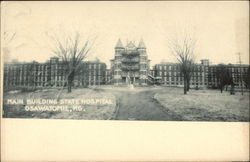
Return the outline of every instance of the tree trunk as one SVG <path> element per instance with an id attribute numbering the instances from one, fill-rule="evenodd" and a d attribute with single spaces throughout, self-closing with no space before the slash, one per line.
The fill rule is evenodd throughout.
<path id="1" fill-rule="evenodd" d="M 188 78 L 187 83 L 187 91 L 189 91 L 190 87 L 190 80 Z"/>
<path id="2" fill-rule="evenodd" d="M 187 93 L 187 81 L 185 77 L 184 79 L 184 95 L 188 94 Z"/>
<path id="3" fill-rule="evenodd" d="M 220 86 L 221 94 L 223 91 L 224 85 L 223 87 L 222 83 Z"/>
<path id="4" fill-rule="evenodd" d="M 74 82 L 74 75 L 75 77 L 74 73 L 75 75 L 75 71 L 72 71 L 68 76 L 67 81 L 68 79 L 68 92 L 69 94 L 72 90 L 71 91 L 73 80 Z"/>
<path id="5" fill-rule="evenodd" d="M 234 85 L 232 83 L 231 86 L 230 94 L 233 95 L 235 94 L 234 89 Z"/>
<path id="6" fill-rule="evenodd" d="M 70 77 L 68 77 L 68 86 L 67 84 L 68 93 L 71 93 L 72 89 L 71 91 L 72 87 L 72 84 L 74 79 Z"/>
<path id="7" fill-rule="evenodd" d="M 70 80 L 68 80 L 68 93 L 71 93 L 72 81 Z"/>

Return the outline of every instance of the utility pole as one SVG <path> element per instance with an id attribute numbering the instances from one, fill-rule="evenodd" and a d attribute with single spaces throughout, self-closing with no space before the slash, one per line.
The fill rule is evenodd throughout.
<path id="1" fill-rule="evenodd" d="M 240 77 L 241 91 L 242 96 L 243 94 L 243 82 L 241 81 L 243 81 L 242 77 L 242 73 L 241 62 L 242 64 L 241 59 L 241 53 L 240 52 L 236 54 L 239 56 L 239 62 L 238 62 L 240 65 Z"/>

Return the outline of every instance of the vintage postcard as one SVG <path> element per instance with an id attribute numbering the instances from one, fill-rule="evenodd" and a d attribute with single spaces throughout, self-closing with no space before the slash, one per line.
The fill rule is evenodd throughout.
<path id="1" fill-rule="evenodd" d="M 1 61 L 2 119 L 46 119 L 91 121 L 98 120 L 125 121 L 200 122 L 239 122 L 249 123 L 249 103 L 250 81 L 249 50 L 249 5 L 247 1 L 214 2 L 151 1 L 129 2 L 124 1 L 118 2 L 105 1 L 87 2 L 30 2 L 1 2 Z"/>

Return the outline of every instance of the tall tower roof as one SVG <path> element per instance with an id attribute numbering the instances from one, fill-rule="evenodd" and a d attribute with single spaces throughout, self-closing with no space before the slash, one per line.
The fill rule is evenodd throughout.
<path id="1" fill-rule="evenodd" d="M 119 39 L 115 47 L 116 48 L 124 48 L 122 43 L 120 39 Z"/>
<path id="2" fill-rule="evenodd" d="M 139 43 L 138 48 L 146 48 L 146 47 L 143 40 L 141 39 Z"/>

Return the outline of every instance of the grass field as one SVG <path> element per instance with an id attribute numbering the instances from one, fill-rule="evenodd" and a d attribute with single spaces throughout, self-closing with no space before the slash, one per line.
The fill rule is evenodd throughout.
<path id="1" fill-rule="evenodd" d="M 106 120 L 111 118 L 115 110 L 116 106 L 116 102 L 115 98 L 111 93 L 105 92 L 101 90 L 85 88 L 86 89 L 73 89 L 72 93 L 67 93 L 65 89 L 61 91 L 58 89 L 46 89 L 40 90 L 33 92 L 17 92 L 13 91 L 9 93 L 4 93 L 3 117 L 20 118 L 39 118 L 62 119 L 79 119 L 96 120 L 94 119 L 102 120 Z M 20 99 L 25 101 L 28 99 L 54 99 L 59 102 L 66 99 L 68 100 L 73 99 L 75 100 L 80 99 L 107 99 L 113 102 L 110 104 L 103 103 L 91 104 L 79 104 L 78 107 L 79 109 L 79 105 L 81 109 L 73 110 L 72 111 L 72 107 L 76 104 L 67 103 L 62 105 L 69 107 L 71 111 L 28 111 L 24 108 L 27 106 L 27 103 L 21 104 L 7 104 L 7 99 Z M 50 104 L 42 104 L 42 106 L 47 106 Z M 53 104 L 56 106 L 60 106 L 60 104 Z M 37 104 L 34 106 L 38 106 Z"/>
<path id="2" fill-rule="evenodd" d="M 183 88 L 166 88 L 160 92 L 155 94 L 154 98 L 162 105 L 168 110 L 173 112 L 177 115 L 181 116 L 182 119 L 186 121 L 249 121 L 249 93 L 245 92 L 243 96 L 239 91 L 235 95 L 231 95 L 226 91 L 222 93 L 218 90 L 191 90 L 187 95 L 183 95 Z"/>
<path id="3" fill-rule="evenodd" d="M 243 96 L 239 91 L 235 95 L 231 95 L 226 91 L 222 93 L 218 90 L 196 90 L 192 89 L 187 95 L 183 95 L 183 88 L 176 88 L 156 86 L 148 87 L 136 87 L 132 89 L 127 87 L 102 86 L 97 88 L 85 88 L 73 89 L 72 93 L 67 93 L 66 90 L 61 91 L 58 89 L 41 89 L 34 92 L 22 92 L 18 91 L 6 92 L 4 94 L 3 117 L 18 118 L 38 118 L 61 119 L 70 119 L 105 120 L 109 119 L 126 120 L 132 118 L 136 120 L 150 120 L 199 121 L 249 121 L 249 93 L 245 92 Z M 112 100 L 112 104 L 89 104 L 79 105 L 83 109 L 80 111 L 27 111 L 27 103 L 14 105 L 8 104 L 5 102 L 9 99 L 58 99 L 59 101 L 67 99 L 71 99 L 75 100 L 79 99 L 96 98 L 104 98 Z M 120 107 L 118 111 L 116 108 L 116 103 L 119 98 Z M 71 107 L 75 105 L 74 103 L 67 103 L 66 106 Z M 120 112 L 118 114 L 116 118 L 114 118 L 116 112 Z"/>

